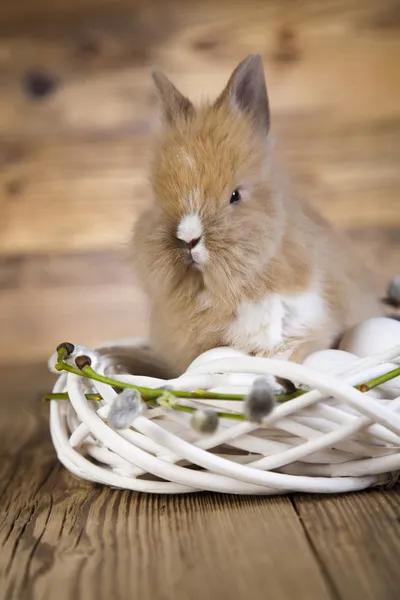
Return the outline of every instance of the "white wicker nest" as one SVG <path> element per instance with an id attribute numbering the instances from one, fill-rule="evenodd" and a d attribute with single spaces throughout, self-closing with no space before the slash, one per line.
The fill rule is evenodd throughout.
<path id="1" fill-rule="evenodd" d="M 118 375 L 113 378 L 139 385 L 155 388 L 167 383 L 177 390 L 203 389 L 228 393 L 246 393 L 257 375 L 269 373 L 304 385 L 312 391 L 280 405 L 264 420 L 262 427 L 250 422 L 221 419 L 218 430 L 210 436 L 199 435 L 190 425 L 190 415 L 161 407 L 151 408 L 136 418 L 129 429 L 114 430 L 104 421 L 117 393 L 108 385 L 90 380 L 91 390 L 97 392 L 105 399 L 97 403 L 86 400 L 88 380 L 71 373 L 62 373 L 55 384 L 54 393 L 68 392 L 70 401 L 51 401 L 50 416 L 51 436 L 60 461 L 74 474 L 81 478 L 118 488 L 155 493 L 184 493 L 205 490 L 237 494 L 280 494 L 292 492 L 342 493 L 390 483 L 400 468 L 400 391 L 393 393 L 366 394 L 352 387 L 386 373 L 400 358 L 400 345 L 371 357 L 361 359 L 341 373 L 331 376 L 292 362 L 244 356 L 231 349 L 217 349 L 198 358 L 183 376 L 170 382 L 128 375 Z M 243 410 L 243 402 L 213 400 L 185 401 L 185 405 L 238 412 Z M 84 347 L 77 347 L 73 356 L 88 354 L 97 373 L 103 374 L 107 360 Z"/>

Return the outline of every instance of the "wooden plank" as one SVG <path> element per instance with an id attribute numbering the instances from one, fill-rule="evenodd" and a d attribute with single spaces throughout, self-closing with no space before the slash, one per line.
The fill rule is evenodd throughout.
<path id="1" fill-rule="evenodd" d="M 347 4 L 336 0 L 323 9 L 313 0 L 301 4 L 273 1 L 234 2 L 228 11 L 221 0 L 206 9 L 203 2 L 181 2 L 143 3 L 128 11 L 125 3 L 106 12 L 74 14 L 73 10 L 69 17 L 46 4 L 48 18 L 9 25 L 5 14 L 0 46 L 1 65 L 0 74 L 0 129 L 3 135 L 40 136 L 86 131 L 97 132 L 123 131 L 145 126 L 156 98 L 147 67 L 156 62 L 167 70 L 184 92 L 197 99 L 207 94 L 214 96 L 219 93 L 235 63 L 252 51 L 259 51 L 264 58 L 269 85 L 273 114 L 323 114 L 327 122 L 348 123 L 400 117 L 399 98 L 400 86 L 397 61 L 400 43 L 396 30 L 399 25 L 398 6 L 390 0 L 377 3 L 354 0 Z M 40 67 L 52 79 L 46 93 L 35 94 L 29 83 L 35 67 Z"/>
<path id="2" fill-rule="evenodd" d="M 0 223 L 0 255 L 31 252 L 59 252 L 121 247 L 128 241 L 134 221 L 150 200 L 151 193 L 147 181 L 151 139 L 148 133 L 97 138 L 86 136 L 76 138 L 21 141 L 0 140 L 0 197 L 2 216 Z M 353 127 L 350 131 L 345 127 L 325 126 L 319 117 L 303 122 L 298 118 L 288 120 L 278 119 L 276 126 L 279 144 L 278 153 L 293 181 L 293 189 L 308 199 L 333 222 L 348 229 L 362 227 L 395 227 L 400 221 L 398 206 L 400 179 L 398 165 L 400 158 L 400 121 L 375 127 Z"/>
<path id="3" fill-rule="evenodd" d="M 57 510 L 49 512 L 49 501 L 42 501 L 37 510 L 36 532 L 43 535 L 39 544 L 46 548 L 51 569 L 45 569 L 38 546 L 29 565 L 32 598 L 59 596 L 63 599 L 74 597 L 82 599 L 140 597 L 145 600 L 178 599 L 201 599 L 208 595 L 213 598 L 239 599 L 249 595 L 256 600 L 265 598 L 265 588 L 276 598 L 319 600 L 331 597 L 314 560 L 300 526 L 287 500 L 232 499 L 225 496 L 198 495 L 185 498 L 167 498 L 139 496 L 126 492 L 103 490 L 93 491 L 69 484 L 70 497 L 58 503 L 58 492 L 53 493 Z M 24 570 L 24 555 L 19 558 L 20 570 Z M 56 473 L 49 485 L 58 485 Z M 20 589 L 19 581 L 15 578 L 15 590 Z M 63 528 L 60 536 L 60 523 L 64 517 Z M 11 569 L 13 576 L 18 569 Z"/>
<path id="4" fill-rule="evenodd" d="M 83 16 L 89 13 L 98 12 L 112 13 L 119 8 L 127 8 L 136 9 L 143 6 L 152 5 L 152 0 L 118 0 L 118 2 L 107 0 L 70 0 L 66 3 L 65 0 L 37 0 L 33 3 L 28 0 L 16 0 L 12 2 L 5 2 L 0 5 L 0 22 L 8 24 L 31 22 L 48 18 L 57 19 L 68 19 L 69 16 Z M 158 3 L 165 3 L 169 0 L 158 0 Z"/>
<path id="5" fill-rule="evenodd" d="M 142 337 L 146 335 L 147 323 L 147 312 L 141 295 L 135 287 L 121 284 L 112 286 L 80 287 L 73 289 L 55 289 L 49 288 L 9 293 L 2 291 L 0 301 L 0 326 L 2 343 L 0 353 L 0 362 L 13 361 L 21 362 L 33 356 L 44 360 L 52 354 L 56 346 L 63 341 L 69 341 L 93 347 L 112 340 L 130 337 Z"/>
<path id="6" fill-rule="evenodd" d="M 321 8 L 319 3 L 309 0 L 301 4 L 253 1 L 245 8 L 237 1 L 227 15 L 224 3 L 217 3 L 209 13 L 196 1 L 183 11 L 181 3 L 162 3 L 156 11 L 151 3 L 138 4 L 138 11 L 129 11 L 123 2 L 113 13 L 95 15 L 89 11 L 73 14 L 78 5 L 72 2 L 70 16 L 65 15 L 63 1 L 52 6 L 38 2 L 37 11 L 47 10 L 48 20 L 14 22 L 11 28 L 5 14 L 0 39 L 0 131 L 0 204 L 2 211 L 0 226 L 0 254 L 114 248 L 129 238 L 132 223 L 151 195 L 146 184 L 150 125 L 154 109 L 154 93 L 146 65 L 159 59 L 175 81 L 196 98 L 204 92 L 205 81 L 210 95 L 218 94 L 234 63 L 257 44 L 265 59 L 270 88 L 274 127 L 283 157 L 300 189 L 327 216 L 342 227 L 395 227 L 399 219 L 398 205 L 400 144 L 399 79 L 396 59 L 400 38 L 395 35 L 399 21 L 395 2 L 335 2 Z M 34 64 L 54 72 L 57 82 L 51 95 L 33 100 L 23 92 L 26 71 Z"/>
<path id="7" fill-rule="evenodd" d="M 4 168 L 0 173 L 0 202 L 3 212 L 0 228 L 0 253 L 17 253 L 31 251 L 60 251 L 93 248 L 122 247 L 128 242 L 134 217 L 144 208 L 149 196 L 146 181 L 145 161 L 147 156 L 147 147 L 140 136 L 133 141 L 125 137 L 114 142 L 90 140 L 23 144 L 5 143 L 2 148 Z"/>
<path id="8" fill-rule="evenodd" d="M 394 600 L 398 598 L 400 579 L 398 566 L 400 555 L 400 487 L 395 490 L 387 491 L 371 491 L 360 494 L 352 494 L 335 497 L 317 498 L 308 496 L 294 497 L 294 503 L 306 533 L 323 569 L 339 597 L 343 600 L 353 600 L 360 597 L 366 600 Z"/>
<path id="9" fill-rule="evenodd" d="M 37 0 L 33 3 L 28 0 L 16 0 L 11 3 L 2 3 L 0 13 L 0 21 L 9 24 L 24 22 L 28 19 L 33 22 L 47 17 L 65 19 L 70 15 L 83 16 L 89 13 L 98 12 L 114 13 L 120 10 L 143 8 L 147 6 L 154 7 L 152 0 L 120 0 L 116 2 L 108 0 L 58 0 Z M 268 5 L 272 12 L 282 5 L 282 10 L 301 21 L 305 18 L 330 18 L 339 11 L 345 16 L 354 16 L 355 11 L 361 26 L 365 20 L 368 25 L 372 18 L 377 27 L 392 29 L 398 27 L 398 5 L 396 0 L 386 0 L 378 5 L 374 0 L 347 0 L 332 0 L 324 5 L 316 0 L 302 0 L 301 4 L 293 3 L 289 0 L 268 0 Z M 171 0 L 157 0 L 157 5 L 163 5 L 172 6 L 178 3 Z M 231 0 L 231 7 L 242 6 L 242 0 Z M 262 0 L 251 0 L 254 6 L 267 4 Z M 202 0 L 201 5 L 214 5 L 214 0 Z M 191 0 L 191 9 L 199 4 L 199 0 Z"/>
<path id="10" fill-rule="evenodd" d="M 120 338 L 145 336 L 147 331 L 147 301 L 134 278 L 130 266 L 128 253 L 102 250 L 94 252 L 23 255 L 0 256 L 0 327 L 3 342 L 0 346 L 0 364 L 11 361 L 22 362 L 31 359 L 33 354 L 38 359 L 45 361 L 59 342 L 67 340 L 92 346 Z M 350 232 L 354 245 L 369 264 L 375 267 L 381 295 L 384 296 L 388 280 L 398 272 L 400 261 L 400 239 L 398 226 L 387 229 L 361 227 Z"/>
<path id="11" fill-rule="evenodd" d="M 91 254 L 16 256 L 0 260 L 0 326 L 2 343 L 0 347 L 0 362 L 23 361 L 30 360 L 32 356 L 44 361 L 51 355 L 58 343 L 67 340 L 94 346 L 119 338 L 145 336 L 147 328 L 147 304 L 132 275 L 129 262 L 123 254 L 100 252 Z"/>
<path id="12" fill-rule="evenodd" d="M 44 417 L 49 407 L 42 405 L 29 406 L 39 392 L 43 392 L 50 382 L 42 367 L 23 365 L 0 369 L 2 384 L 0 434 L 0 446 L 5 462 L 14 476 L 4 488 L 0 515 L 0 564 L 2 572 L 1 600 L 38 600 L 45 598 L 99 600 L 131 597 L 146 600 L 200 600 L 205 597 L 236 600 L 245 597 L 264 600 L 266 593 L 276 599 L 324 600 L 333 598 L 320 572 L 299 520 L 288 498 L 231 497 L 214 494 L 195 494 L 183 497 L 146 496 L 89 485 L 72 477 L 56 463 Z M 34 427 L 24 430 L 14 418 L 21 411 L 28 415 Z M 24 443 L 14 447 L 9 443 L 21 433 Z"/>
<path id="13" fill-rule="evenodd" d="M 94 252 L 79 253 L 69 252 L 53 254 L 15 255 L 0 257 L 0 288 L 4 291 L 23 290 L 26 295 L 32 290 L 42 290 L 46 292 L 51 288 L 55 289 L 74 290 L 79 287 L 88 288 L 93 287 L 127 285 L 136 285 L 136 283 L 130 262 L 129 247 L 125 251 L 119 251 L 101 250 Z"/>

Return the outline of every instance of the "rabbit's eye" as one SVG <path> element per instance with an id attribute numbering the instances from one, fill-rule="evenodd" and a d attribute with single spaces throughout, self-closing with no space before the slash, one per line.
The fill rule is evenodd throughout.
<path id="1" fill-rule="evenodd" d="M 239 190 L 237 189 L 235 189 L 231 195 L 230 200 L 230 204 L 233 204 L 238 203 L 241 199 L 241 195 Z"/>

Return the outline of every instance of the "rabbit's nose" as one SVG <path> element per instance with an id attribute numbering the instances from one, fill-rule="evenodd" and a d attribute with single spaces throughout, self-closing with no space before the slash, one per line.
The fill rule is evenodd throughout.
<path id="1" fill-rule="evenodd" d="M 201 239 L 201 237 L 196 237 L 198 238 L 194 238 L 189 241 L 185 242 L 185 243 L 187 247 L 190 251 L 197 246 Z"/>

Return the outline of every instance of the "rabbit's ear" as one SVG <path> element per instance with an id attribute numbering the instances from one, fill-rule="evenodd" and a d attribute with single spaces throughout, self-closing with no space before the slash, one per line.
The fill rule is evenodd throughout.
<path id="1" fill-rule="evenodd" d="M 195 109 L 192 103 L 184 96 L 178 90 L 166 76 L 163 72 L 153 67 L 151 73 L 157 89 L 159 98 L 161 105 L 163 115 L 167 123 L 173 124 L 179 119 L 190 119 L 195 113 Z"/>
<path id="2" fill-rule="evenodd" d="M 270 124 L 270 114 L 269 105 L 262 60 L 260 54 L 252 54 L 242 61 L 236 68 L 232 74 L 225 89 L 217 100 L 216 105 L 220 105 L 228 103 L 233 108 L 250 115 L 258 128 L 263 128 L 267 134 Z"/>

